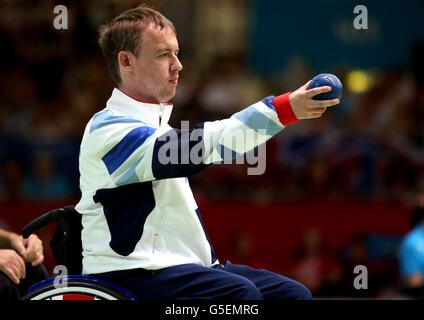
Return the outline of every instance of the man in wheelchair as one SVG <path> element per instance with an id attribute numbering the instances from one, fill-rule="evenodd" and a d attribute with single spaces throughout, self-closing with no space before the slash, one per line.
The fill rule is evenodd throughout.
<path id="1" fill-rule="evenodd" d="M 252 151 L 277 134 L 290 124 L 302 119 L 320 118 L 327 107 L 339 104 L 337 99 L 316 102 L 313 98 L 317 94 L 330 91 L 330 87 L 307 89 L 307 84 L 291 93 L 266 97 L 224 120 L 200 123 L 190 130 L 182 124 L 182 129 L 174 129 L 168 124 L 172 109 L 170 101 L 175 95 L 180 72 L 183 67 L 178 57 L 179 47 L 175 28 L 171 21 L 158 12 L 144 5 L 125 12 L 100 28 L 99 43 L 116 86 L 104 109 L 94 115 L 88 123 L 82 139 L 79 159 L 81 199 L 75 208 L 82 218 L 82 274 L 94 276 L 126 288 L 140 299 L 230 299 L 235 300 L 278 299 L 312 299 L 310 291 L 297 281 L 270 271 L 218 260 L 202 222 L 201 214 L 190 187 L 188 178 L 216 163 L 221 163 Z M 245 134 L 253 132 L 256 137 L 234 143 L 233 138 L 240 133 Z"/>
<path id="2" fill-rule="evenodd" d="M 44 257 L 42 241 L 34 234 L 25 239 L 21 236 L 15 233 L 0 229 L 0 301 L 11 301 L 20 299 L 28 289 L 32 285 L 47 278 L 48 274 L 43 264 Z"/>
<path id="3" fill-rule="evenodd" d="M 198 124 L 194 129 L 174 129 L 168 124 L 173 106 L 169 102 L 175 95 L 182 66 L 178 57 L 179 48 L 175 28 L 171 21 L 158 12 L 143 5 L 125 12 L 100 28 L 99 43 L 116 86 L 104 109 L 94 115 L 87 125 L 82 140 L 79 159 L 81 199 L 74 209 L 68 211 L 71 215 L 57 214 L 58 217 L 76 217 L 74 230 L 78 236 L 68 242 L 76 256 L 63 264 L 78 263 L 76 274 L 97 278 L 129 290 L 138 299 L 225 299 L 229 300 L 292 299 L 312 299 L 310 291 L 299 282 L 267 270 L 219 261 L 204 229 L 200 211 L 196 203 L 187 178 L 207 168 L 211 165 L 233 159 L 233 155 L 248 153 L 267 141 L 290 124 L 302 119 L 319 118 L 328 107 L 339 103 L 338 99 L 317 102 L 312 98 L 318 94 L 330 91 L 330 87 L 307 89 L 307 84 L 292 93 L 286 93 L 277 97 L 269 96 L 226 119 Z M 245 133 L 256 131 L 255 137 L 232 145 L 233 137 L 239 133 Z M 62 265 L 60 252 L 68 248 L 64 241 L 52 241 L 60 245 L 52 247 L 58 263 Z M 68 237 L 69 232 L 59 233 Z M 47 298 L 45 293 L 39 298 Z"/>

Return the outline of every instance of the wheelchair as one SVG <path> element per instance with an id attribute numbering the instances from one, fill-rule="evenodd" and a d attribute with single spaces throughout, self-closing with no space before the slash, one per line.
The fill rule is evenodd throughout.
<path id="1" fill-rule="evenodd" d="M 26 225 L 22 231 L 22 237 L 27 238 L 33 233 L 51 223 L 56 223 L 56 229 L 50 242 L 50 246 L 57 265 L 63 266 L 68 273 L 47 279 L 31 286 L 24 296 L 22 300 L 136 300 L 137 297 L 127 290 L 117 285 L 92 276 L 81 275 L 82 271 L 81 216 L 75 209 L 73 205 L 57 209 L 46 213 L 35 219 Z"/>

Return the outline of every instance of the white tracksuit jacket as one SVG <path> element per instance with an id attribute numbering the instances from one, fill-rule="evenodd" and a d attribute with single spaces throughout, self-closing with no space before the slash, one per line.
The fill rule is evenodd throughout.
<path id="1" fill-rule="evenodd" d="M 297 120 L 292 112 L 287 94 L 275 98 L 269 97 L 246 108 L 227 119 L 203 123 L 190 130 L 173 129 L 168 124 L 172 108 L 172 104 L 155 104 L 136 101 L 115 88 L 104 109 L 94 115 L 87 125 L 82 140 L 79 159 L 81 198 L 75 209 L 82 214 L 83 274 L 89 274 L 138 268 L 153 270 L 181 264 L 192 263 L 208 266 L 219 263 L 202 224 L 199 211 L 186 177 L 196 173 L 210 165 L 247 152 L 260 145 L 283 129 L 285 125 Z M 189 152 L 200 156 L 201 161 L 187 160 Z M 247 134 L 245 139 L 236 138 L 253 129 L 254 138 Z"/>

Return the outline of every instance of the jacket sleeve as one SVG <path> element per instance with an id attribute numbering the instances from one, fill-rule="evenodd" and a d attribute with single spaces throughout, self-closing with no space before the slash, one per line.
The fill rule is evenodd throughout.
<path id="1" fill-rule="evenodd" d="M 133 183 L 163 179 L 190 176 L 202 170 L 211 164 L 218 163 L 243 155 L 264 143 L 283 129 L 287 125 L 297 121 L 291 108 L 287 94 L 276 97 L 268 97 L 236 113 L 227 119 L 217 121 L 201 123 L 191 129 L 183 127 L 179 129 L 175 129 L 168 127 L 152 128 L 136 119 L 116 116 L 111 113 L 95 116 L 89 126 L 89 134 L 90 144 L 93 148 L 89 157 L 94 161 L 102 161 L 109 175 L 117 186 Z"/>

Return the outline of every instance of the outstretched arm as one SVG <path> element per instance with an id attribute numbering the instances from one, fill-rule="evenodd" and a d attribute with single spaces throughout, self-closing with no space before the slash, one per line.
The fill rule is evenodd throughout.
<path id="1" fill-rule="evenodd" d="M 105 125 L 96 124 L 95 129 L 91 129 L 86 142 L 88 155 L 95 164 L 100 157 L 116 187 L 117 186 L 133 183 L 163 179 L 190 176 L 202 170 L 211 164 L 216 163 L 247 153 L 268 140 L 290 124 L 302 119 L 311 119 L 320 117 L 327 108 L 339 103 L 339 99 L 320 101 L 312 100 L 313 96 L 321 93 L 330 91 L 331 87 L 321 87 L 308 90 L 306 84 L 294 92 L 275 97 L 268 97 L 238 112 L 227 119 L 199 124 L 193 129 L 184 128 L 180 129 L 173 129 L 169 127 L 151 128 L 138 121 L 131 121 L 127 119 L 122 123 L 115 119 L 104 118 L 111 124 Z"/>

